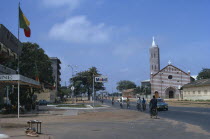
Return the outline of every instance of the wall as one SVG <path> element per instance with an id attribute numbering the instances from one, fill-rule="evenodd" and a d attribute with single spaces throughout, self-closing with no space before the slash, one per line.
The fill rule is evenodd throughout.
<path id="1" fill-rule="evenodd" d="M 40 93 L 35 93 L 36 96 L 37 94 L 37 100 L 45 100 L 49 102 L 54 103 L 55 101 L 56 95 L 56 91 L 54 90 L 44 89 L 44 91 Z"/>
<path id="2" fill-rule="evenodd" d="M 186 100 L 210 100 L 210 85 L 208 86 L 201 86 L 197 87 L 183 88 L 183 99 Z"/>

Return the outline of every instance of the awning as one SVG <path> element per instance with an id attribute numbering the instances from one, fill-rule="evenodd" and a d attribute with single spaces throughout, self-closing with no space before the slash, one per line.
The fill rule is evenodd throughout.
<path id="1" fill-rule="evenodd" d="M 11 84 L 13 85 L 18 84 L 18 80 L 20 84 L 21 85 L 26 85 L 34 87 L 39 88 L 41 87 L 40 82 L 37 81 L 27 77 L 17 74 L 10 75 L 6 74 L 8 75 L 0 75 L 0 83 L 5 84 Z"/>

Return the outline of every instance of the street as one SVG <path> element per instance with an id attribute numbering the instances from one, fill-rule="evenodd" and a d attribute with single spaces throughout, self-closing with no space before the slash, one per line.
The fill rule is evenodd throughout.
<path id="1" fill-rule="evenodd" d="M 173 120 L 174 120 L 191 124 L 199 126 L 203 129 L 209 132 L 210 132 L 210 118 L 209 120 L 210 114 L 210 108 L 204 108 L 194 107 L 196 108 L 190 107 L 179 107 L 169 106 L 169 110 L 167 111 L 160 111 L 158 112 L 158 116 L 162 118 L 167 118 Z M 135 102 L 131 102 L 130 106 L 130 110 L 136 110 L 136 104 Z M 120 103 L 116 101 L 113 107 L 118 108 L 120 108 Z M 106 99 L 105 104 L 111 106 L 111 101 Z M 147 104 L 147 109 L 145 112 L 149 114 L 148 106 Z M 123 108 L 126 109 L 126 105 L 125 102 Z"/>
<path id="2" fill-rule="evenodd" d="M 125 139 L 129 138 L 132 139 L 147 138 L 151 139 L 155 138 L 168 139 L 168 138 L 173 139 L 184 139 L 188 138 L 192 139 L 196 139 L 200 138 L 205 139 L 209 139 L 210 137 L 209 123 L 210 109 L 206 108 L 170 107 L 169 105 L 169 111 L 159 111 L 157 119 L 153 118 L 150 118 L 148 109 L 144 112 L 137 111 L 135 102 L 130 103 L 131 108 L 126 110 L 126 104 L 123 105 L 123 109 L 120 109 L 119 103 L 117 102 L 112 106 L 110 100 L 105 100 L 103 104 L 108 105 L 111 107 L 98 109 L 80 110 L 58 110 L 50 108 L 47 106 L 42 106 L 41 109 L 43 110 L 52 111 L 47 114 L 41 114 L 40 116 L 28 117 L 26 116 L 19 119 L 13 118 L 2 118 L 0 123 L 1 127 L 1 133 L 6 134 L 10 136 L 10 138 L 21 139 L 26 139 L 31 138 L 24 135 L 24 122 L 33 119 L 43 121 L 42 128 L 42 134 L 37 138 L 42 139 L 70 139 L 68 138 L 77 139 L 121 139 Z M 16 128 L 11 128 L 11 125 L 16 126 Z M 96 105 L 100 105 L 100 102 L 96 102 Z"/>

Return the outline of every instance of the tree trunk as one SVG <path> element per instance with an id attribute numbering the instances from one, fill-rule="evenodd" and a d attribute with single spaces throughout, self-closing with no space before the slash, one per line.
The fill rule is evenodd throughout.
<path id="1" fill-rule="evenodd" d="M 88 87 L 88 100 L 90 100 L 91 92 L 90 94 L 90 89 Z"/>

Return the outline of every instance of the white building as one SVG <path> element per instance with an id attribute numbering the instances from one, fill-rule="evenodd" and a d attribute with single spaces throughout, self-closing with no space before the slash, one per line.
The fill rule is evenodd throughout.
<path id="1" fill-rule="evenodd" d="M 198 80 L 191 83 L 187 84 L 183 86 L 183 99 L 186 100 L 210 100 L 210 79 L 201 79 L 203 80 Z"/>

